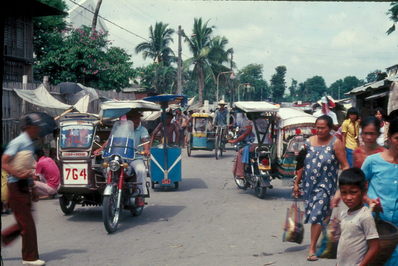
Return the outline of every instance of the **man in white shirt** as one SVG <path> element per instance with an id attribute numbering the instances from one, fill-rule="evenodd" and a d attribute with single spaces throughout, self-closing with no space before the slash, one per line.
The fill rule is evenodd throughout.
<path id="1" fill-rule="evenodd" d="M 325 96 L 324 95 L 321 99 L 321 109 L 319 109 L 313 113 L 313 116 L 318 117 L 319 117 L 323 115 L 327 115 L 332 118 L 334 126 L 336 127 L 335 130 L 337 130 L 338 126 L 338 122 L 336 113 L 335 113 L 329 109 L 335 107 L 335 103 Z"/>

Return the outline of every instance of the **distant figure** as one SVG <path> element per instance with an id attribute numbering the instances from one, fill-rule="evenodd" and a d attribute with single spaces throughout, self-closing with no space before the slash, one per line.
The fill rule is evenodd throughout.
<path id="1" fill-rule="evenodd" d="M 326 96 L 323 96 L 321 99 L 321 109 L 313 113 L 313 114 L 315 117 L 319 117 L 323 115 L 327 115 L 332 118 L 333 123 L 334 127 L 333 129 L 336 130 L 338 129 L 338 124 L 337 115 L 329 108 L 333 108 L 335 107 L 335 103 Z"/>
<path id="2" fill-rule="evenodd" d="M 342 129 L 342 141 L 345 147 L 346 154 L 347 160 L 351 168 L 352 166 L 353 168 L 353 152 L 359 145 L 359 115 L 358 110 L 352 107 L 348 109 L 346 119 L 343 123 L 341 127 Z"/>
<path id="3" fill-rule="evenodd" d="M 380 134 L 377 139 L 377 143 L 381 146 L 385 146 L 388 138 L 387 134 L 388 130 L 389 124 L 386 120 L 385 122 L 386 116 L 386 114 L 383 109 L 379 108 L 377 108 L 375 112 L 375 116 L 380 122 Z"/>
<path id="4" fill-rule="evenodd" d="M 179 138 L 177 142 L 181 147 L 185 147 L 184 138 L 185 140 L 185 132 L 186 128 L 188 125 L 188 118 L 182 113 L 180 108 L 177 108 L 175 111 L 174 123 L 176 123 L 179 129 Z"/>
<path id="5" fill-rule="evenodd" d="M 166 141 L 168 145 L 172 144 L 176 142 L 178 143 L 179 137 L 180 132 L 178 126 L 174 123 L 171 122 L 173 118 L 173 114 L 170 112 L 168 112 L 164 115 L 166 115 L 166 122 L 165 131 L 164 133 L 162 121 L 160 122 L 156 128 L 154 130 L 151 135 L 150 146 L 152 146 L 156 137 L 156 135 L 160 132 L 161 132 L 162 140 L 164 139 L 164 135 L 166 135 Z"/>

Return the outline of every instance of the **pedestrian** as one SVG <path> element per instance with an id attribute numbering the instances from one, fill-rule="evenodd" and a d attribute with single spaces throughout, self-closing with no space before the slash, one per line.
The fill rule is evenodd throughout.
<path id="1" fill-rule="evenodd" d="M 359 125 L 358 118 L 359 120 L 359 115 L 358 111 L 354 108 L 353 107 L 348 109 L 346 119 L 342 124 L 341 129 L 342 127 L 342 141 L 344 145 L 346 153 L 347 160 L 351 168 L 353 165 L 353 152 L 359 145 Z"/>
<path id="2" fill-rule="evenodd" d="M 390 122 L 388 133 L 388 138 L 389 148 L 380 153 L 368 156 L 365 160 L 361 168 L 365 174 L 368 185 L 368 189 L 366 201 L 369 205 L 376 204 L 376 209 L 383 210 L 380 214 L 381 219 L 392 223 L 398 227 L 398 117 Z M 389 260 L 384 266 L 394 266 L 398 265 L 398 245 Z"/>
<path id="3" fill-rule="evenodd" d="M 358 168 L 352 168 L 343 171 L 339 178 L 339 186 L 341 198 L 348 208 L 348 210 L 344 210 L 341 215 L 341 233 L 338 244 L 337 255 L 337 265 L 368 265 L 376 256 L 379 249 L 379 238 L 374 219 L 370 210 L 367 206 L 364 206 L 363 198 L 366 193 L 366 182 L 364 173 Z"/>
<path id="4" fill-rule="evenodd" d="M 177 125 L 179 129 L 179 138 L 177 143 L 182 147 L 184 148 L 185 146 L 184 139 L 185 141 L 185 132 L 186 128 L 188 125 L 188 118 L 181 112 L 181 108 L 177 108 L 175 111 L 175 116 L 173 120 Z"/>
<path id="5" fill-rule="evenodd" d="M 27 114 L 21 120 L 21 125 L 22 133 L 10 142 L 2 156 L 2 168 L 9 173 L 8 183 L 9 195 L 9 204 L 12 210 L 17 223 L 5 229 L 2 233 L 2 243 L 7 246 L 16 239 L 20 234 L 22 237 L 22 263 L 33 265 L 44 265 L 45 261 L 39 259 L 39 254 L 38 250 L 36 229 L 31 210 L 32 204 L 31 200 L 32 196 L 30 190 L 29 185 L 32 181 L 33 172 L 29 169 L 23 170 L 15 166 L 16 155 L 21 152 L 29 151 L 33 161 L 33 154 L 34 150 L 33 141 L 39 137 L 41 121 L 40 117 L 36 114 Z"/>
<path id="6" fill-rule="evenodd" d="M 380 122 L 376 117 L 370 116 L 361 121 L 360 126 L 361 124 L 361 133 L 360 133 L 362 140 L 363 144 L 356 148 L 353 153 L 353 166 L 359 168 L 361 167 L 363 163 L 367 156 L 377 153 L 382 152 L 386 149 L 377 143 L 377 140 L 380 135 Z"/>
<path id="7" fill-rule="evenodd" d="M 316 135 L 310 137 L 305 143 L 305 147 L 306 153 L 302 170 L 297 168 L 297 176 L 294 184 L 293 193 L 295 197 L 299 197 L 299 184 L 303 179 L 303 185 L 305 209 L 305 218 L 304 223 L 311 223 L 311 234 L 308 261 L 314 261 L 318 260 L 316 253 L 316 245 L 321 232 L 322 226 L 329 216 L 331 211 L 330 206 L 331 201 L 337 189 L 337 173 L 340 167 L 347 170 L 348 166 L 344 151 L 344 147 L 339 139 L 331 134 L 333 127 L 333 121 L 328 115 L 324 115 L 317 118 L 315 125 L 316 129 Z"/>
<path id="8" fill-rule="evenodd" d="M 36 152 L 36 155 L 38 160 L 36 166 L 36 173 L 35 171 L 36 179 L 34 182 L 34 188 L 38 196 L 45 197 L 49 197 L 54 196 L 57 192 L 60 186 L 60 172 L 58 166 L 52 158 L 45 156 L 43 149 L 39 148 Z"/>
<path id="9" fill-rule="evenodd" d="M 338 129 L 338 121 L 336 113 L 331 110 L 331 109 L 335 107 L 335 103 L 329 98 L 327 96 L 323 96 L 321 99 L 321 109 L 318 110 L 313 113 L 313 116 L 318 117 L 322 116 L 323 115 L 327 115 L 332 118 L 333 124 L 333 129 L 336 130 Z"/>
<path id="10" fill-rule="evenodd" d="M 375 116 L 380 122 L 380 134 L 378 138 L 377 139 L 377 143 L 381 146 L 386 146 L 388 128 L 389 124 L 386 120 L 385 122 L 386 116 L 386 114 L 384 110 L 380 108 L 377 108 L 375 111 Z"/>

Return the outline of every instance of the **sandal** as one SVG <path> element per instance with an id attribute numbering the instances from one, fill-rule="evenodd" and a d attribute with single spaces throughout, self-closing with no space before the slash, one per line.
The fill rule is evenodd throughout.
<path id="1" fill-rule="evenodd" d="M 318 258 L 315 254 L 311 254 L 307 257 L 307 261 L 317 261 L 318 259 Z"/>

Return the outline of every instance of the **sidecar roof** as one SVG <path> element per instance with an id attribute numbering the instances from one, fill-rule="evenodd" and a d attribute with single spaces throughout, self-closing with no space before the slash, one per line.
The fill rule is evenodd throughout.
<path id="1" fill-rule="evenodd" d="M 114 119 L 122 116 L 126 114 L 133 109 L 141 112 L 146 111 L 159 111 L 160 107 L 155 103 L 143 100 L 120 100 L 122 101 L 115 100 L 111 100 L 113 101 L 108 101 L 101 104 L 100 112 L 99 114 L 101 119 L 107 120 L 108 119 Z"/>
<path id="2" fill-rule="evenodd" d="M 279 109 L 280 108 L 270 103 L 263 101 L 239 101 L 241 102 L 236 102 L 234 103 L 234 107 L 243 111 L 243 112 L 250 113 L 272 112 L 278 112 Z"/>

